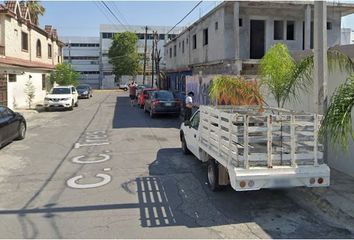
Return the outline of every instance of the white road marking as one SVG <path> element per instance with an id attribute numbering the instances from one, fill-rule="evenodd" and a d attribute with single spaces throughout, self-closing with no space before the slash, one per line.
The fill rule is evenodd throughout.
<path id="1" fill-rule="evenodd" d="M 111 144 L 108 142 L 104 142 L 102 143 L 94 143 L 88 144 L 82 143 L 84 144 L 80 143 L 75 143 L 74 149 L 75 148 L 77 149 L 81 147 L 92 146 L 98 146 Z"/>
<path id="2" fill-rule="evenodd" d="M 97 174 L 96 177 L 100 178 L 103 180 L 97 183 L 85 184 L 80 184 L 76 182 L 84 177 L 82 175 L 76 176 L 67 180 L 67 185 L 72 188 L 77 189 L 84 189 L 95 188 L 100 187 L 109 183 L 111 180 L 112 179 L 110 175 L 106 174 Z"/>
<path id="3" fill-rule="evenodd" d="M 110 155 L 106 154 L 98 154 L 97 156 L 101 158 L 94 160 L 81 160 L 87 156 L 85 156 L 83 155 L 75 157 L 72 160 L 72 162 L 82 164 L 89 164 L 105 162 L 106 161 L 111 159 Z"/>

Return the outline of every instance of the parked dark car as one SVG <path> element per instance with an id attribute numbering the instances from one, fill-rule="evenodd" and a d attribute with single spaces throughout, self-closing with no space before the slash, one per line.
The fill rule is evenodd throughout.
<path id="1" fill-rule="evenodd" d="M 90 99 L 88 98 L 92 97 L 92 87 L 91 89 L 90 85 L 85 84 L 81 84 L 76 87 L 78 93 L 78 97 L 81 98 L 85 98 Z"/>
<path id="2" fill-rule="evenodd" d="M 145 111 L 150 113 L 150 117 L 154 118 L 153 117 L 158 114 L 171 114 L 177 116 L 175 117 L 179 116 L 180 112 L 180 100 L 176 99 L 172 92 L 164 90 L 162 90 L 158 91 L 148 92 L 148 96 L 145 100 L 144 109 Z"/>
<path id="3" fill-rule="evenodd" d="M 20 140 L 25 138 L 26 130 L 27 127 L 26 122 L 24 118 L 21 114 L 13 112 L 12 110 L 4 106 L 0 106 L 0 148 L 14 140 Z"/>

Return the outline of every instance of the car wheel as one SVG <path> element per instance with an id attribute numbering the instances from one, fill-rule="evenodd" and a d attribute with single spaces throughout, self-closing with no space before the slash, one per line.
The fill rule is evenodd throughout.
<path id="1" fill-rule="evenodd" d="M 208 161 L 207 173 L 208 181 L 209 188 L 214 192 L 219 190 L 220 188 L 219 184 L 218 183 L 218 168 L 216 163 L 214 159 L 212 159 Z"/>
<path id="2" fill-rule="evenodd" d="M 69 108 L 70 111 L 72 111 L 74 107 L 74 101 L 72 99 L 72 103 L 70 107 Z"/>
<path id="3" fill-rule="evenodd" d="M 47 113 L 50 109 L 48 107 L 45 107 L 44 109 Z"/>
<path id="4" fill-rule="evenodd" d="M 124 88 L 124 91 L 127 91 L 128 89 L 129 88 Z"/>
<path id="5" fill-rule="evenodd" d="M 187 146 L 184 135 L 182 135 L 181 142 L 181 147 L 184 154 L 186 155 L 190 154 L 190 151 Z"/>
<path id="6" fill-rule="evenodd" d="M 78 99 L 74 106 L 77 107 L 78 107 Z"/>
<path id="7" fill-rule="evenodd" d="M 24 122 L 21 122 L 19 126 L 18 133 L 18 137 L 15 139 L 20 140 L 21 140 L 25 138 L 26 132 L 26 126 Z"/>

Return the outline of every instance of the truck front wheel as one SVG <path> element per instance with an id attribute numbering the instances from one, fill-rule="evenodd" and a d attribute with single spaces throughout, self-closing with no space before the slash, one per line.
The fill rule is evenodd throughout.
<path id="1" fill-rule="evenodd" d="M 214 159 L 210 159 L 208 162 L 208 173 L 207 171 L 208 178 L 208 182 L 210 189 L 214 192 L 219 190 L 220 188 L 218 181 L 218 168 L 216 163 Z"/>
<path id="2" fill-rule="evenodd" d="M 190 154 L 190 152 L 187 146 L 186 141 L 184 137 L 184 135 L 182 135 L 181 140 L 181 145 L 183 153 L 187 155 L 188 154 Z"/>

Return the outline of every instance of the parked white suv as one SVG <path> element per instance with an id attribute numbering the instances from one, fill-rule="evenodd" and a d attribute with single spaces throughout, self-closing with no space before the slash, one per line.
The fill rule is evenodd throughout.
<path id="1" fill-rule="evenodd" d="M 78 105 L 78 93 L 75 87 L 73 86 L 59 86 L 51 89 L 51 90 L 46 96 L 44 100 L 44 106 L 46 111 L 53 108 L 62 108 L 72 110 L 73 110 L 74 105 L 76 108 Z"/>

